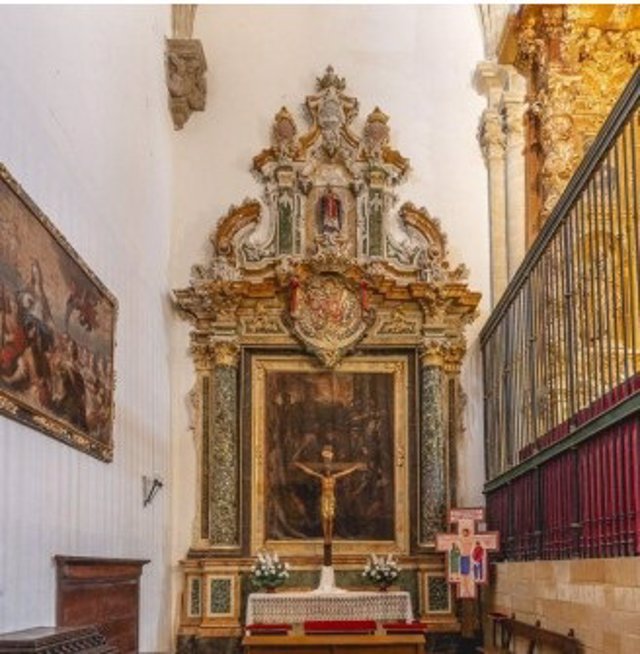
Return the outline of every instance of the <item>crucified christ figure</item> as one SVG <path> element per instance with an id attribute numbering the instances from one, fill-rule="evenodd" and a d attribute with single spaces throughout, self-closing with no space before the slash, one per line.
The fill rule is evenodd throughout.
<path id="1" fill-rule="evenodd" d="M 320 505 L 324 542 L 324 566 L 332 566 L 332 541 L 336 502 L 335 495 L 336 480 L 346 476 L 358 470 L 363 470 L 368 467 L 363 463 L 333 463 L 334 452 L 331 445 L 325 445 L 321 454 L 324 462 L 320 464 L 312 463 L 294 462 L 294 465 L 310 476 L 320 479 L 321 485 L 321 501 Z"/>

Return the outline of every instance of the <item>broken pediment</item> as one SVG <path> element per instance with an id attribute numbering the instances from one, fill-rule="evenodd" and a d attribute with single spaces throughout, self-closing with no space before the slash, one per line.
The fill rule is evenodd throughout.
<path id="1" fill-rule="evenodd" d="M 329 66 L 323 77 L 317 79 L 315 93 L 306 98 L 307 125 L 298 124 L 286 106 L 276 112 L 271 129 L 271 144 L 253 159 L 252 169 L 264 188 L 263 196 L 232 207 L 212 235 L 213 257 L 206 265 L 195 266 L 190 287 L 175 292 L 177 304 L 196 323 L 198 330 L 249 343 L 257 338 L 256 325 L 269 326 L 264 336 L 276 344 L 299 342 L 325 366 L 333 366 L 363 339 L 375 340 L 377 334 L 403 334 L 379 329 L 400 317 L 415 328 L 411 338 L 423 339 L 428 331 L 440 337 L 456 333 L 474 317 L 480 294 L 468 291 L 465 266 L 451 267 L 447 258 L 446 239 L 438 222 L 425 210 L 407 202 L 398 208 L 397 187 L 405 181 L 410 169 L 408 159 L 392 148 L 388 115 L 375 106 L 358 128 L 359 101 L 346 93 L 347 83 Z M 399 309 L 397 303 L 410 303 L 413 307 Z"/>

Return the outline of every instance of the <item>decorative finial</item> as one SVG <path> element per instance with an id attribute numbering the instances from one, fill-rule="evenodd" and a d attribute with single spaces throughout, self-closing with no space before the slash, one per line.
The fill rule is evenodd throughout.
<path id="1" fill-rule="evenodd" d="M 346 80 L 335 75 L 333 66 L 329 65 L 326 70 L 325 75 L 321 78 L 317 78 L 317 90 L 320 91 L 333 87 L 342 92 L 346 87 Z"/>

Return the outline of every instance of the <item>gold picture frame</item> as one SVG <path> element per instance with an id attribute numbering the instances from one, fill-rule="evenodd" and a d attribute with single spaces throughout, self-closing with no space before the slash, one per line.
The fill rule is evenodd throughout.
<path id="1" fill-rule="evenodd" d="M 340 451 L 357 454 L 368 467 L 360 476 L 355 472 L 350 492 L 345 480 L 338 480 L 335 530 L 333 545 L 335 555 L 364 555 L 371 552 L 409 554 L 409 476 L 407 467 L 409 358 L 402 354 L 360 355 L 344 360 L 332 370 L 322 368 L 311 358 L 298 355 L 257 354 L 252 357 L 250 367 L 251 380 L 251 504 L 250 547 L 253 553 L 265 547 L 290 556 L 321 555 L 323 547 L 319 524 L 319 507 L 315 480 L 295 471 L 294 460 L 308 459 L 329 441 L 335 446 L 337 463 L 341 462 Z M 273 511 L 279 492 L 278 476 L 286 475 L 280 486 L 289 493 L 298 494 L 293 505 L 303 518 L 287 520 L 286 511 Z M 279 415 L 294 411 L 297 404 L 304 413 L 288 437 L 282 424 L 275 424 Z M 314 428 L 332 421 L 334 433 L 317 434 L 301 424 L 313 420 L 314 412 L 326 416 L 313 424 Z M 367 519 L 383 520 L 382 539 L 368 537 Z M 345 536 L 341 534 L 341 511 L 345 513 L 342 522 L 356 531 Z M 286 524 L 281 528 L 274 524 L 284 516 Z M 366 398 L 360 391 L 364 388 L 374 390 Z M 356 444 L 350 435 L 357 432 L 359 440 Z M 365 460 L 368 452 L 373 460 Z"/>
<path id="2" fill-rule="evenodd" d="M 0 414 L 23 423 L 108 463 L 113 457 L 114 388 L 115 384 L 114 360 L 115 334 L 118 305 L 115 297 L 96 276 L 60 232 L 22 188 L 5 167 L 0 163 Z"/>

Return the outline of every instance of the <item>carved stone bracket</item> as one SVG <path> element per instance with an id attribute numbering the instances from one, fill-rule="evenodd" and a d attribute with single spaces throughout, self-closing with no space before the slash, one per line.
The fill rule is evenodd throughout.
<path id="1" fill-rule="evenodd" d="M 166 52 L 165 57 L 167 85 L 169 93 L 169 105 L 175 129 L 181 130 L 194 111 L 204 111 L 206 104 L 206 96 L 207 90 L 205 74 L 207 66 L 203 48 L 201 42 L 197 39 L 175 39 L 166 40 Z"/>

